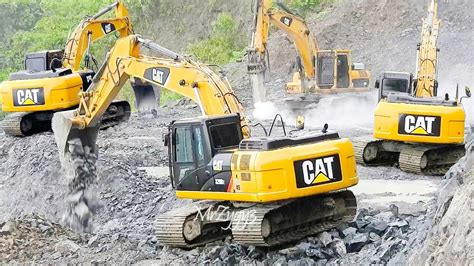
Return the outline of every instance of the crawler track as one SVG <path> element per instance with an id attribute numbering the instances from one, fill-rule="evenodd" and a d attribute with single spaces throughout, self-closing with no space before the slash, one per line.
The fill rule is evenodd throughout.
<path id="1" fill-rule="evenodd" d="M 1 122 L 0 127 L 5 133 L 7 135 L 19 137 L 25 137 L 44 132 L 51 131 L 51 124 L 54 111 L 41 111 L 39 112 L 19 112 L 10 114 Z M 128 120 L 131 114 L 131 109 L 129 103 L 125 101 L 113 101 L 101 119 L 101 129 L 106 129 L 117 125 Z"/>
<path id="2" fill-rule="evenodd" d="M 53 113 L 52 111 L 45 111 L 43 112 L 23 112 L 13 113 L 7 116 L 1 123 L 1 127 L 6 134 L 12 136 L 23 137 L 51 130 L 51 121 Z"/>
<path id="3" fill-rule="evenodd" d="M 391 165 L 398 163 L 399 168 L 403 171 L 423 175 L 431 175 L 440 176 L 445 174 L 449 169 L 453 165 L 465 154 L 465 150 L 464 145 L 459 145 L 455 144 L 449 145 L 445 145 L 409 143 L 381 140 L 370 137 L 361 137 L 353 140 L 353 142 L 357 163 L 368 166 Z"/>
<path id="4" fill-rule="evenodd" d="M 222 239 L 231 234 L 230 230 L 223 230 L 223 223 L 217 223 L 206 225 L 205 232 L 198 237 L 190 241 L 185 238 L 184 230 L 186 230 L 186 222 L 201 219 L 198 216 L 198 212 L 205 213 L 207 209 L 211 208 L 219 203 L 213 202 L 203 201 L 197 203 L 164 213 L 159 216 L 156 223 L 157 229 L 157 237 L 161 244 L 175 247 L 186 248 L 186 249 L 204 245 L 208 243 Z"/>
<path id="5" fill-rule="evenodd" d="M 431 146 L 422 146 L 408 145 L 400 152 L 399 161 L 399 166 L 401 170 L 417 174 L 441 176 L 445 174 L 453 164 L 465 154 L 465 150 L 463 145 Z"/>
<path id="6" fill-rule="evenodd" d="M 237 214 L 232 222 L 232 233 L 234 240 L 243 245 L 250 246 L 276 246 L 303 238 L 335 227 L 344 222 L 350 222 L 356 214 L 357 207 L 356 203 L 356 199 L 353 193 L 349 191 L 343 191 L 337 193 L 295 200 L 284 204 L 260 205 L 240 211 L 242 215 Z M 302 221 L 292 220 L 296 224 L 280 230 L 274 230 L 278 222 L 280 217 L 297 217 L 299 212 L 303 212 L 308 211 L 301 208 L 301 206 L 308 206 L 308 202 L 312 202 L 315 208 L 319 210 L 316 215 L 312 216 L 308 221 Z M 248 222 L 248 214 L 255 213 L 252 222 Z M 334 204 L 325 204 L 324 202 L 332 202 L 334 199 Z"/>

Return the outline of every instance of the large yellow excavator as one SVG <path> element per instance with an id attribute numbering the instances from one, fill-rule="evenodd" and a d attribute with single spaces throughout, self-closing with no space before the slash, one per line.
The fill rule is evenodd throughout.
<path id="1" fill-rule="evenodd" d="M 188 97 L 199 105 L 203 116 L 171 122 L 164 140 L 168 147 L 171 182 L 179 198 L 201 200 L 191 205 L 162 214 L 158 219 L 157 235 L 161 244 L 187 248 L 201 245 L 232 234 L 235 240 L 245 245 L 271 246 L 301 238 L 352 220 L 356 211 L 356 198 L 348 189 L 358 183 L 355 160 L 352 144 L 348 139 L 340 139 L 337 133 L 325 130 L 306 135 L 275 137 L 252 137 L 240 103 L 227 81 L 219 76 L 208 67 L 184 57 L 139 36 L 129 36 L 118 40 L 87 91 L 80 94 L 80 104 L 77 110 L 55 113 L 53 120 L 53 129 L 61 156 L 63 165 L 67 166 L 72 150 L 72 143 L 78 143 L 97 153 L 96 142 L 100 117 L 127 80 L 137 78 Z M 142 55 L 144 47 L 160 54 L 161 58 Z M 228 211 L 223 215 L 207 215 L 204 213 L 217 213 L 223 209 Z M 82 183 L 79 176 L 75 176 L 74 183 Z"/>
<path id="2" fill-rule="evenodd" d="M 255 5 L 254 25 L 248 55 L 248 72 L 251 78 L 254 102 L 262 102 L 266 100 L 266 90 L 264 84 L 264 75 L 267 68 L 268 54 L 267 47 L 269 35 L 270 25 L 274 25 L 286 33 L 289 38 L 294 42 L 298 54 L 297 61 L 297 71 L 293 76 L 293 81 L 287 84 L 287 92 L 300 97 L 297 104 L 301 105 L 304 100 L 304 96 L 350 92 L 364 92 L 369 91 L 370 74 L 362 63 L 352 63 L 351 50 L 319 50 L 317 42 L 311 33 L 304 19 L 291 11 L 280 1 L 276 2 L 278 9 L 273 0 L 256 0 Z M 307 98 L 313 102 L 317 101 L 317 97 Z"/>
<path id="3" fill-rule="evenodd" d="M 10 74 L 9 80 L 0 83 L 0 99 L 2 111 L 10 113 L 1 123 L 1 127 L 7 135 L 20 136 L 26 136 L 50 130 L 52 117 L 55 111 L 76 108 L 79 103 L 78 92 L 87 90 L 95 73 L 92 69 L 97 63 L 90 53 L 91 44 L 106 36 L 116 33 L 121 37 L 129 36 L 133 31 L 127 8 L 122 1 L 116 1 L 115 3 L 105 8 L 93 16 L 82 21 L 70 35 L 67 41 L 65 50 L 44 51 L 26 54 L 25 70 Z M 103 128 L 115 125 L 121 121 L 127 120 L 130 114 L 130 105 L 125 101 L 116 101 L 110 105 L 108 112 L 104 115 L 102 123 Z M 104 15 L 113 10 L 115 11 L 115 17 L 111 18 L 99 19 Z M 84 68 L 80 69 L 83 62 Z"/>
<path id="4" fill-rule="evenodd" d="M 358 139 L 354 142 L 358 162 L 366 165 L 397 164 L 401 170 L 419 174 L 442 175 L 465 153 L 464 144 L 465 112 L 461 103 L 464 96 L 459 99 L 457 91 L 455 99 L 449 99 L 449 94 L 442 98 L 437 97 L 438 84 L 437 80 L 438 54 L 437 41 L 440 22 L 437 16 L 437 10 L 438 4 L 436 0 L 431 0 L 427 17 L 423 19 L 422 34 L 421 42 L 418 46 L 416 77 L 409 73 L 393 72 L 382 72 L 375 86 L 379 88 L 379 102 L 375 111 L 374 132 L 375 139 L 369 138 Z M 466 97 L 470 97 L 470 91 L 466 86 Z"/>

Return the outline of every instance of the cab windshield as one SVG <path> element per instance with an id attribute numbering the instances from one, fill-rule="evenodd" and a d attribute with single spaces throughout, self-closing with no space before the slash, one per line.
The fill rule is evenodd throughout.
<path id="1" fill-rule="evenodd" d="M 382 97 L 383 98 L 387 97 L 390 93 L 410 93 L 410 90 L 409 81 L 405 79 L 398 79 L 384 78 L 383 81 L 381 88 L 382 89 L 381 93 Z"/>

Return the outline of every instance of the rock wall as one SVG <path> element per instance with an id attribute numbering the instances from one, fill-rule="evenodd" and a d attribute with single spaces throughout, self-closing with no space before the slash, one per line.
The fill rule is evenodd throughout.
<path id="1" fill-rule="evenodd" d="M 438 208 L 434 218 L 434 222 L 432 230 L 422 249 L 414 254 L 410 259 L 410 263 L 414 265 L 428 264 L 441 265 L 472 265 L 474 262 L 474 169 L 474 135 L 466 145 L 467 149 L 466 157 L 459 161 L 450 171 L 445 177 L 447 180 L 445 185 L 441 190 L 438 200 Z"/>

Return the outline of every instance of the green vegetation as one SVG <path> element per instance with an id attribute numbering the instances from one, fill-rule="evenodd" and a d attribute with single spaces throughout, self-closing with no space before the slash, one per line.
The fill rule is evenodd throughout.
<path id="1" fill-rule="evenodd" d="M 288 0 L 286 1 L 289 7 L 297 12 L 301 15 L 305 17 L 311 12 L 320 11 L 322 5 L 334 2 L 334 0 Z"/>
<path id="2" fill-rule="evenodd" d="M 79 23 L 83 19 L 96 13 L 104 7 L 111 4 L 112 0 L 63 0 L 59 1 L 55 0 L 0 0 L 0 22 L 3 26 L 0 30 L 0 81 L 7 79 L 9 74 L 22 69 L 25 54 L 29 52 L 58 49 L 64 49 L 68 35 Z M 92 47 L 92 52 L 99 61 L 103 58 L 106 52 L 112 45 L 114 38 L 105 38 Z M 126 0 L 127 6 L 132 13 L 137 13 L 152 0 Z M 133 94 L 129 86 L 121 92 L 121 96 L 128 100 L 133 99 Z"/>
<path id="3" fill-rule="evenodd" d="M 5 37 L 0 44 L 0 61 L 3 63 L 0 78 L 4 78 L 9 72 L 18 70 L 22 68 L 25 53 L 44 50 L 63 49 L 65 45 L 68 35 L 79 23 L 83 19 L 96 13 L 104 7 L 111 4 L 111 0 L 62 0 L 58 2 L 57 0 L 0 0 L 0 14 L 2 18 L 0 22 L 7 23 L 7 27 L 0 29 L 0 34 Z M 98 58 L 102 58 L 114 39 L 108 38 L 94 46 L 92 51 Z M 130 9 L 137 10 L 147 4 L 151 0 L 127 0 L 127 4 Z M 3 69 L 6 65 L 11 69 Z M 9 24 L 12 29 L 9 29 Z"/>
<path id="4" fill-rule="evenodd" d="M 225 64 L 235 60 L 243 56 L 246 43 L 242 32 L 237 29 L 237 24 L 231 15 L 227 13 L 221 13 L 212 24 L 214 26 L 210 37 L 208 38 L 193 44 L 189 48 L 189 52 L 193 54 L 200 61 L 213 64 Z"/>
<path id="5" fill-rule="evenodd" d="M 171 91 L 162 89 L 161 92 L 160 100 L 160 104 L 163 105 L 167 104 L 171 102 L 175 102 L 180 99 L 183 98 L 181 95 Z"/>

